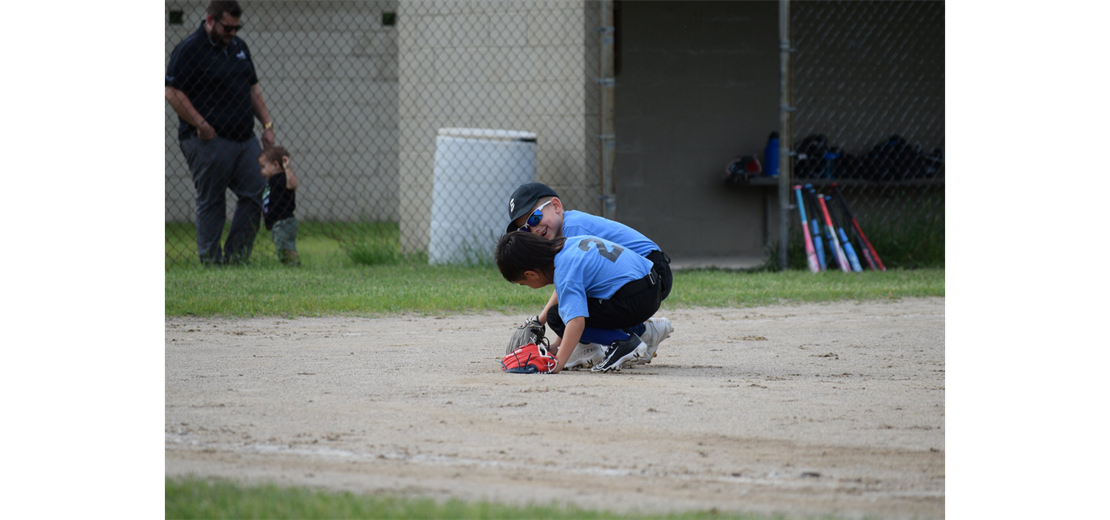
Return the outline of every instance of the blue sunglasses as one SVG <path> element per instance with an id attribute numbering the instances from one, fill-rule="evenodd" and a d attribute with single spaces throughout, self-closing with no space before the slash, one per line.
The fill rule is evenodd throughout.
<path id="1" fill-rule="evenodd" d="M 533 213 L 528 218 L 525 224 L 518 229 L 519 231 L 530 232 L 531 227 L 539 224 L 543 217 L 542 210 L 544 207 L 551 203 L 551 199 L 535 209 Z"/>

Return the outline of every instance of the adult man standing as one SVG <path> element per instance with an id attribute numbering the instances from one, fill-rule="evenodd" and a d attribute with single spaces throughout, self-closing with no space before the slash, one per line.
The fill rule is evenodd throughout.
<path id="1" fill-rule="evenodd" d="M 206 18 L 196 31 L 181 41 L 173 51 L 166 72 L 166 98 L 180 118 L 179 142 L 196 186 L 196 217 L 198 254 L 205 265 L 246 262 L 249 258 L 261 216 L 261 196 L 265 183 L 257 159 L 261 150 L 253 130 L 253 116 L 263 124 L 262 144 L 270 147 L 274 141 L 273 124 L 262 95 L 249 49 L 237 35 L 243 26 L 240 21 L 242 10 L 236 0 L 212 0 L 207 7 Z M 226 192 L 229 188 L 238 198 L 227 239 L 221 251 L 220 240 L 226 219 Z"/>

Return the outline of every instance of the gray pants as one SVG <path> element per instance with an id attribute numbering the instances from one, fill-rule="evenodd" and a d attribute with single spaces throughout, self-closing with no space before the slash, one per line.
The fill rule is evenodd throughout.
<path id="1" fill-rule="evenodd" d="M 275 246 L 275 250 L 280 261 L 284 259 L 283 252 L 288 251 L 296 252 L 297 222 L 293 216 L 274 223 L 271 230 L 272 239 Z"/>
<path id="2" fill-rule="evenodd" d="M 262 149 L 257 139 L 253 138 L 241 143 L 217 137 L 209 141 L 193 138 L 182 141 L 180 145 L 191 172 L 196 190 L 196 217 L 198 254 L 202 263 L 211 264 L 245 262 L 249 259 L 261 218 L 262 203 L 261 196 L 266 180 L 262 177 L 257 159 Z M 229 188 L 236 195 L 237 200 L 227 239 L 221 250 L 220 240 L 226 220 L 226 192 Z"/>

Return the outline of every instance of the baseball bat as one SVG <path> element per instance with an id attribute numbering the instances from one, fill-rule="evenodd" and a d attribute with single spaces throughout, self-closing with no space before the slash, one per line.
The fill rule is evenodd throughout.
<path id="1" fill-rule="evenodd" d="M 861 252 L 872 269 L 885 271 L 885 267 L 876 251 L 864 233 L 861 227 L 851 212 L 844 198 L 840 192 L 835 182 L 832 186 L 832 191 L 839 203 L 849 221 L 856 236 L 861 245 Z"/>
<path id="2" fill-rule="evenodd" d="M 849 228 L 853 237 L 859 245 L 858 253 L 872 270 L 878 270 L 878 267 L 861 237 L 855 228 Z M 842 196 L 837 188 L 835 182 L 832 186 L 833 192 L 837 199 L 846 222 L 851 222 L 851 217 L 850 213 L 846 211 L 846 207 Z M 836 214 L 835 209 L 832 213 Z"/>
<path id="3" fill-rule="evenodd" d="M 801 190 L 802 185 L 795 185 L 793 188 L 797 199 L 801 225 L 803 231 L 805 248 L 808 267 L 811 272 L 819 272 L 820 268 L 813 243 L 809 232 L 808 221 L 806 217 L 805 206 Z"/>
<path id="4" fill-rule="evenodd" d="M 845 272 L 850 272 L 851 269 L 845 256 L 845 254 L 836 236 L 828 209 L 823 195 L 818 195 L 817 200 L 823 215 L 828 233 L 830 238 L 830 247 L 833 251 L 833 255 L 840 269 Z"/>
<path id="5" fill-rule="evenodd" d="M 818 218 L 818 211 L 814 197 L 814 190 L 811 184 L 805 184 L 806 194 L 806 200 L 810 210 L 811 220 L 810 224 L 812 230 L 811 234 L 814 244 L 820 269 L 825 270 L 828 265 L 825 255 L 825 248 L 822 240 Z"/>
<path id="6" fill-rule="evenodd" d="M 841 242 L 843 248 L 851 267 L 854 272 L 861 272 L 862 268 L 853 246 L 847 236 L 835 211 L 829 211 L 830 215 Z M 827 204 L 832 205 L 832 197 L 826 195 Z"/>

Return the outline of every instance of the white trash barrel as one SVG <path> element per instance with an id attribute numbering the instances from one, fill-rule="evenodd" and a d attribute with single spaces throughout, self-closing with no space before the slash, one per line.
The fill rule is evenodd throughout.
<path id="1" fill-rule="evenodd" d="M 494 246 L 508 223 L 508 199 L 519 185 L 535 181 L 536 135 L 529 132 L 506 130 L 462 128 L 441 128 L 438 133 L 435 151 L 433 197 L 428 252 L 429 264 L 475 264 L 492 262 Z"/>

